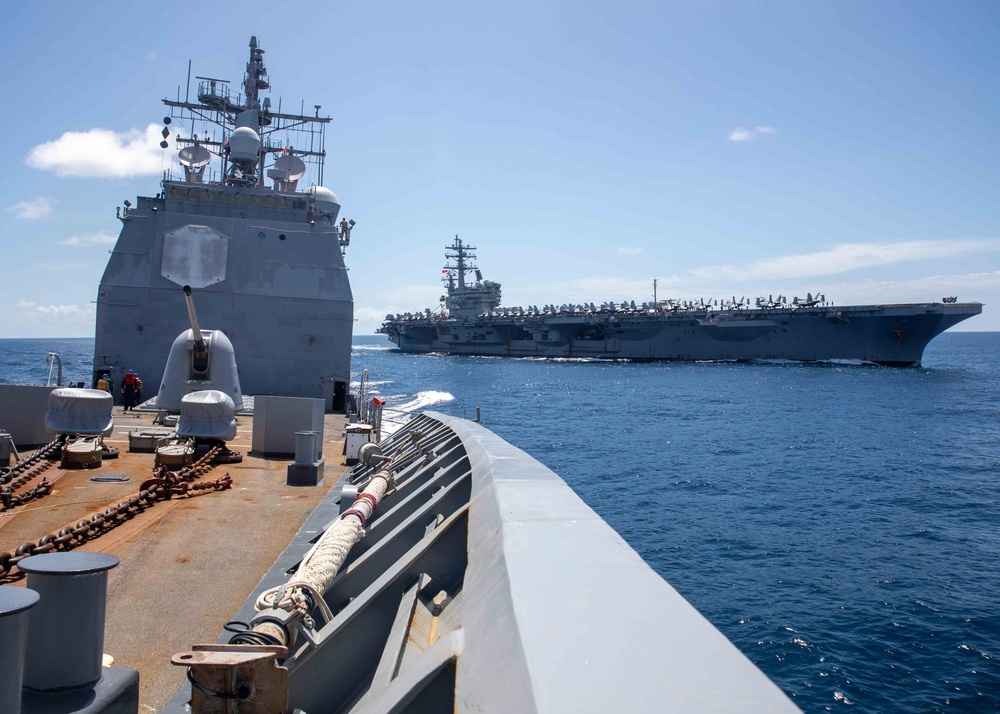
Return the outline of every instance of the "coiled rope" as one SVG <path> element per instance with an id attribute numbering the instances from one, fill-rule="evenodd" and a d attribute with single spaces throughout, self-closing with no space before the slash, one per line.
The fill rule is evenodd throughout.
<path id="1" fill-rule="evenodd" d="M 281 586 L 270 589 L 261 594 L 256 601 L 256 610 L 281 609 L 291 612 L 297 610 L 305 617 L 314 606 L 318 606 L 327 623 L 334 618 L 322 596 L 344 563 L 352 547 L 364 537 L 367 523 L 387 491 L 393 484 L 393 473 L 384 469 L 375 473 L 353 504 L 324 534 L 304 559 L 293 579 Z"/>

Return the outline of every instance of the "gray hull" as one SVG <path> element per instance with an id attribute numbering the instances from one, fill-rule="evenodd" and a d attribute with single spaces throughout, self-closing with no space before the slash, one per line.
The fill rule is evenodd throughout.
<path id="1" fill-rule="evenodd" d="M 898 366 L 918 366 L 929 340 L 959 322 L 982 312 L 980 303 L 920 304 L 720 311 L 689 311 L 678 313 L 650 314 L 639 311 L 614 314 L 526 316 L 469 320 L 424 318 L 388 320 L 381 330 L 402 350 L 412 352 L 439 352 L 469 355 L 646 360 L 781 360 L 804 361 L 847 360 Z"/>
<path id="2" fill-rule="evenodd" d="M 325 398 L 328 408 L 341 407 L 349 384 L 353 299 L 335 225 L 309 221 L 309 199 L 301 194 L 284 194 L 266 189 L 164 183 L 164 198 L 138 198 L 137 205 L 123 220 L 123 228 L 104 273 L 98 294 L 94 373 L 110 369 L 117 385 L 127 369 L 136 369 L 144 383 L 146 398 L 158 389 L 170 347 L 177 335 L 190 327 L 180 285 L 164 276 L 178 263 L 176 253 L 164 263 L 165 234 L 190 226 L 207 226 L 222 236 L 228 248 L 204 269 L 216 271 L 219 281 L 196 290 L 194 296 L 202 328 L 223 330 L 233 343 L 243 393 Z"/>

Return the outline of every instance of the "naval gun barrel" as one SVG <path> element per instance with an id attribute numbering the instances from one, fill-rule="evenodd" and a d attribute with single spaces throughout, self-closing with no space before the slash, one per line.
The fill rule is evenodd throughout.
<path id="1" fill-rule="evenodd" d="M 192 292 L 190 286 L 185 285 L 183 288 L 188 313 L 194 338 L 196 352 L 201 353 L 206 352 L 206 345 L 198 323 L 192 296 Z"/>

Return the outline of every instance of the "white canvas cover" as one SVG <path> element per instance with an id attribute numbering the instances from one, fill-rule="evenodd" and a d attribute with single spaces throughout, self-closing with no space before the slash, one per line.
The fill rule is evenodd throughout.
<path id="1" fill-rule="evenodd" d="M 49 396 L 45 424 L 47 431 L 54 434 L 89 435 L 110 435 L 113 427 L 112 409 L 113 397 L 105 391 L 94 389 L 60 388 L 52 391 Z"/>
<path id="2" fill-rule="evenodd" d="M 234 401 L 226 394 L 217 390 L 203 390 L 184 395 L 181 400 L 181 408 L 176 430 L 177 435 L 183 437 L 208 438 L 229 441 L 236 437 L 237 430 Z"/>

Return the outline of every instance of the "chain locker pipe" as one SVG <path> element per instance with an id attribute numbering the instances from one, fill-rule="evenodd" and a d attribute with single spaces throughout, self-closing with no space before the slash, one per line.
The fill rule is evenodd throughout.
<path id="1" fill-rule="evenodd" d="M 0 712 L 20 712 L 25 649 L 28 618 L 28 611 L 39 602 L 39 594 L 32 589 L 8 586 L 0 586 L 0 663 Z"/>
<path id="2" fill-rule="evenodd" d="M 73 553 L 50 553 L 27 558 L 18 564 L 19 570 L 28 573 L 27 585 L 41 596 L 40 604 L 29 613 L 29 638 L 26 649 L 23 685 L 26 690 L 45 693 L 92 687 L 101 679 L 104 641 L 108 571 L 118 565 L 117 557 L 97 552 L 77 552 Z"/>

